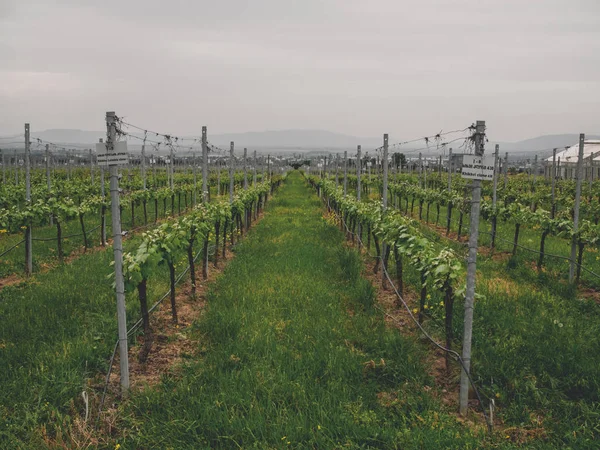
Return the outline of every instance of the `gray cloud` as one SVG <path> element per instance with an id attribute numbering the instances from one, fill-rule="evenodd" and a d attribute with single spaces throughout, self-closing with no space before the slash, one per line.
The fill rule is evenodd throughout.
<path id="1" fill-rule="evenodd" d="M 196 134 L 205 123 L 214 133 L 297 128 L 324 129 L 356 135 L 375 136 L 387 131 L 399 140 L 465 126 L 477 119 L 486 119 L 491 139 L 513 140 L 549 133 L 600 131 L 597 119 L 600 114 L 600 30 L 597 26 L 600 6 L 596 0 L 456 0 L 400 1 L 314 0 L 292 1 L 271 0 L 206 2 L 141 0 L 95 2 L 76 0 L 4 0 L 0 5 L 0 134 L 19 130 L 27 120 L 34 129 L 57 128 L 101 129 L 105 110 L 114 110 L 141 126 L 173 133 Z"/>

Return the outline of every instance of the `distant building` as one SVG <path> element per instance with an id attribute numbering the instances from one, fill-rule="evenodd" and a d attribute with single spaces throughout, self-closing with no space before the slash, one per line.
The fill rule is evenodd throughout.
<path id="1" fill-rule="evenodd" d="M 584 140 L 583 159 L 583 179 L 588 181 L 591 177 L 595 180 L 600 179 L 600 140 Z M 579 152 L 579 145 L 578 143 L 556 153 L 556 174 L 559 179 L 575 179 Z M 544 170 L 546 178 L 551 178 L 553 156 L 545 159 L 545 166 Z"/>

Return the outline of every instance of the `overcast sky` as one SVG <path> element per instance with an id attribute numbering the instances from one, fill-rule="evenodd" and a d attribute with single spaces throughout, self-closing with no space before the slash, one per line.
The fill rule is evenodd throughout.
<path id="1" fill-rule="evenodd" d="M 517 140 L 541 135 L 571 132 L 600 133 L 600 0 L 217 0 L 0 0 L 0 135 L 21 131 L 24 122 L 30 122 L 33 130 L 53 128 L 102 129 L 105 110 L 110 110 L 145 128 L 172 134 L 199 134 L 203 124 L 213 133 L 293 129 L 322 129 L 360 136 L 377 136 L 388 131 L 395 139 L 407 139 L 465 127 L 477 119 L 487 120 L 489 140 Z"/>

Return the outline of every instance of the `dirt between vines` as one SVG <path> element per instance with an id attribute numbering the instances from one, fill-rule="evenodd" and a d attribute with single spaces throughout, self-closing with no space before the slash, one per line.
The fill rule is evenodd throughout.
<path id="1" fill-rule="evenodd" d="M 206 305 L 206 296 L 211 284 L 219 277 L 234 255 L 231 251 L 227 250 L 225 264 L 221 258 L 217 269 L 210 262 L 207 280 L 202 279 L 201 265 L 196 267 L 196 299 L 191 298 L 191 283 L 189 279 L 179 288 L 176 294 L 176 300 L 178 320 L 177 324 L 173 323 L 169 298 L 165 298 L 162 303 L 150 317 L 151 328 L 154 334 L 154 340 L 146 362 L 140 363 L 138 357 L 144 342 L 144 335 L 138 335 L 135 345 L 130 346 L 129 353 L 130 385 L 132 390 L 141 390 L 148 386 L 153 386 L 159 383 L 163 374 L 167 372 L 178 361 L 193 356 L 197 353 L 198 342 L 189 336 L 191 326 L 204 312 Z M 120 379 L 118 355 L 115 360 L 109 383 L 109 388 L 118 394 Z"/>
<path id="2" fill-rule="evenodd" d="M 13 274 L 1 279 L 0 280 L 0 291 L 5 287 L 19 284 L 25 280 L 16 274 Z"/>

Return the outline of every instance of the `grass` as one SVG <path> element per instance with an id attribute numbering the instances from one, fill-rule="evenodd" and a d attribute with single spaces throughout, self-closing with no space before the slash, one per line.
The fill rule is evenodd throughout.
<path id="1" fill-rule="evenodd" d="M 211 290 L 206 314 L 196 325 L 198 352 L 190 362 L 165 376 L 158 387 L 135 394 L 125 407 L 120 436 L 115 442 L 126 448 L 479 448 L 486 443 L 481 434 L 465 428 L 426 390 L 434 383 L 426 374 L 415 342 L 386 327 L 382 318 L 373 308 L 374 289 L 360 274 L 362 264 L 356 251 L 343 247 L 343 236 L 337 228 L 323 219 L 321 203 L 308 190 L 298 173 L 292 173 L 281 191 L 268 207 L 265 217 L 239 247 L 235 258 Z"/>
<path id="2" fill-rule="evenodd" d="M 2 321 L 0 328 L 0 365 L 2 369 L 2 388 L 0 392 L 0 448 L 44 448 L 43 427 L 52 434 L 52 428 L 69 424 L 73 413 L 71 403 L 85 388 L 87 378 L 106 368 L 106 355 L 110 353 L 116 331 L 114 316 L 114 293 L 104 277 L 109 273 L 110 251 L 85 256 L 71 264 L 63 266 L 50 273 L 39 275 L 24 286 L 4 288 L 0 293 L 0 314 Z M 76 400 L 76 410 L 82 403 Z"/>

